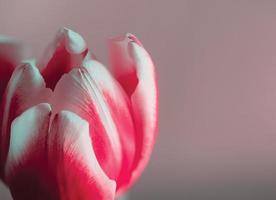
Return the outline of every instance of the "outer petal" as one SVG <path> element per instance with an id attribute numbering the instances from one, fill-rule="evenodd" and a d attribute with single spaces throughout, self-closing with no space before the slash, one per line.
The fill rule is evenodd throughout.
<path id="1" fill-rule="evenodd" d="M 8 82 L 14 69 L 22 60 L 27 58 L 29 54 L 29 50 L 18 41 L 12 38 L 0 35 L 0 102 L 2 97 L 2 96 Z"/>
<path id="2" fill-rule="evenodd" d="M 154 65 L 149 55 L 135 36 L 128 34 L 123 38 L 116 38 L 110 42 L 110 50 L 112 69 L 113 74 L 120 83 L 127 93 L 131 102 L 136 131 L 136 154 L 133 169 L 133 173 L 130 184 L 136 180 L 144 169 L 149 159 L 155 142 L 157 125 L 157 86 Z"/>
<path id="3" fill-rule="evenodd" d="M 56 173 L 60 195 L 59 200 L 74 200 L 78 199 L 85 200 L 114 200 L 116 183 L 108 178 L 100 166 L 94 153 L 89 131 L 89 124 L 85 121 L 73 113 L 68 111 L 63 111 L 54 118 L 48 143 L 49 145 L 49 163 L 53 170 Z"/>
<path id="4" fill-rule="evenodd" d="M 41 102 L 46 102 L 46 99 L 51 95 L 51 91 L 45 88 L 45 83 L 38 70 L 32 63 L 25 63 L 16 69 L 13 74 L 9 82 L 4 95 L 1 108 L 4 111 L 0 114 L 2 119 L 1 135 L 0 139 L 1 143 L 1 168 L 3 169 L 5 163 L 8 150 L 9 146 L 10 134 L 10 126 L 14 118 L 20 115 L 23 111 L 32 106 Z"/>
<path id="5" fill-rule="evenodd" d="M 109 177 L 113 179 L 116 179 L 120 171 L 121 167 L 122 156 L 120 140 L 116 125 L 112 117 L 112 115 L 102 94 L 96 83 L 92 78 L 85 68 L 77 68 L 72 70 L 69 74 L 65 74 L 57 84 L 51 103 L 53 106 L 54 113 L 58 113 L 62 110 L 68 110 L 78 114 L 82 118 L 89 122 L 90 126 L 90 132 L 96 156 L 100 164 Z M 65 101 L 61 101 L 61 99 L 65 99 Z"/>
<path id="6" fill-rule="evenodd" d="M 63 74 L 69 72 L 72 68 L 80 66 L 82 62 L 88 51 L 86 44 L 83 38 L 77 33 L 64 27 L 58 34 L 55 40 L 47 50 L 45 55 L 39 64 L 39 66 L 46 81 L 47 87 L 54 89 L 56 84 Z"/>
<path id="7" fill-rule="evenodd" d="M 7 161 L 5 169 L 6 180 L 10 188 L 12 195 L 15 200 L 23 200 L 38 199 L 49 200 L 58 199 L 55 195 L 57 194 L 53 182 L 49 180 L 49 174 L 47 170 L 47 139 L 51 109 L 48 104 L 40 104 L 29 109 L 13 121 L 11 128 L 11 138 Z"/>
<path id="8" fill-rule="evenodd" d="M 95 60 L 89 60 L 84 63 L 84 65 L 92 78 L 95 82 L 98 88 L 103 95 L 103 97 L 111 113 L 119 134 L 122 147 L 122 165 L 120 174 L 117 180 L 117 189 L 127 183 L 131 173 L 135 152 L 135 135 L 132 117 L 129 109 L 130 104 L 129 100 L 127 96 L 118 82 L 114 79 L 106 68 L 100 63 Z"/>

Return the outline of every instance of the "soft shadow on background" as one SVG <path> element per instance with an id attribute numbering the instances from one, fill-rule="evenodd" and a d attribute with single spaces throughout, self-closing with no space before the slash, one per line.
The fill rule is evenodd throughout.
<path id="1" fill-rule="evenodd" d="M 140 180 L 130 192 L 129 199 L 135 200 L 170 199 L 205 200 L 265 200 L 276 199 L 276 56 L 276 1 L 260 1 L 182 0 L 175 1 L 141 0 L 137 1 L 131 0 L 104 1 L 100 0 L 73 1 L 65 0 L 44 0 L 6 1 L 0 0 L 0 33 L 15 36 L 32 46 L 36 56 L 41 56 L 42 52 L 54 36 L 59 27 L 66 26 L 81 33 L 86 39 L 91 49 L 103 63 L 108 64 L 107 57 L 106 38 L 126 32 L 131 32 L 137 35 L 151 54 L 157 66 L 160 89 L 160 133 L 150 164 Z M 0 200 L 10 199 L 4 189 L 0 194 Z"/>

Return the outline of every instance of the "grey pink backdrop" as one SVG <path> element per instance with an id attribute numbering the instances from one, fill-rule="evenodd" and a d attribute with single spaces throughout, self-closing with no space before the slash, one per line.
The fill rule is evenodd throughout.
<path id="1" fill-rule="evenodd" d="M 160 133 L 150 164 L 138 183 L 130 192 L 129 199 L 154 199 L 221 200 L 243 200 L 276 199 L 276 31 L 276 1 L 268 1 L 180 0 L 163 1 L 159 0 L 116 0 L 111 1 L 95 0 L 23 0 L 0 0 L 0 33 L 14 36 L 31 45 L 36 56 L 40 56 L 45 47 L 53 38 L 59 27 L 66 26 L 81 33 L 86 39 L 91 49 L 103 63 L 107 64 L 106 38 L 129 31 L 137 35 L 151 54 L 157 66 L 160 91 Z M 6 200 L 11 199 L 4 187 L 0 193 L 0 199 Z"/>

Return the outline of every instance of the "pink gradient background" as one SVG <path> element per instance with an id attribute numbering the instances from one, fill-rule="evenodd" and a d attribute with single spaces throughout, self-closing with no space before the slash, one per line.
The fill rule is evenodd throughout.
<path id="1" fill-rule="evenodd" d="M 33 47 L 36 56 L 41 56 L 42 52 L 53 38 L 59 27 L 67 26 L 81 33 L 86 39 L 91 49 L 103 63 L 108 64 L 107 55 L 106 38 L 126 32 L 131 32 L 137 35 L 151 54 L 157 66 L 160 88 L 160 133 L 152 159 L 144 175 L 130 193 L 130 199 L 213 199 L 242 199 L 276 199 L 276 36 L 276 1 L 261 1 L 179 0 L 166 1 L 148 0 L 122 0 L 112 1 L 90 0 L 77 1 L 61 0 L 44 0 L 6 1 L 0 0 L 0 33 L 17 37 Z M 0 199 L 9 199 L 4 191 L 0 193 Z"/>

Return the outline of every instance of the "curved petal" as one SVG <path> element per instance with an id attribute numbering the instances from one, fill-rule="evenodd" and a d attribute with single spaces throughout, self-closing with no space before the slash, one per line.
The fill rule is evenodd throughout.
<path id="1" fill-rule="evenodd" d="M 13 120 L 23 112 L 23 111 L 32 106 L 42 102 L 47 102 L 46 98 L 49 98 L 51 91 L 45 88 L 45 83 L 38 70 L 33 63 L 24 63 L 19 67 L 15 70 L 9 82 L 4 95 L 1 108 L 4 111 L 0 113 L 2 121 L 1 134 L 0 140 L 1 142 L 1 168 L 3 169 L 6 159 L 7 153 L 9 148 L 10 132 L 10 126 Z"/>
<path id="2" fill-rule="evenodd" d="M 109 177 L 115 180 L 117 177 L 121 168 L 122 152 L 118 131 L 107 104 L 100 90 L 95 82 L 85 68 L 77 68 L 72 70 L 69 74 L 65 74 L 57 84 L 51 102 L 55 114 L 63 110 L 68 110 L 74 112 L 90 124 L 90 132 L 96 156 L 100 164 Z M 66 99 L 65 101 L 61 101 L 61 99 Z"/>
<path id="3" fill-rule="evenodd" d="M 125 37 L 122 37 L 111 40 L 110 45 L 110 54 L 113 74 L 122 86 L 130 98 L 132 108 L 133 118 L 135 123 L 136 135 L 136 154 L 133 168 L 133 172 L 130 184 L 136 180 L 144 169 L 149 159 L 155 142 L 157 125 L 157 110 L 158 106 L 157 97 L 157 85 L 154 65 L 149 55 L 136 37 L 128 33 Z"/>
<path id="4" fill-rule="evenodd" d="M 39 64 L 39 68 L 41 69 L 42 74 L 45 79 L 47 86 L 53 89 L 58 81 L 64 73 L 69 72 L 72 68 L 80 66 L 82 62 L 88 51 L 86 44 L 83 38 L 77 33 L 67 28 L 63 28 L 57 35 L 55 40 L 47 50 L 44 57 Z"/>
<path id="5" fill-rule="evenodd" d="M 0 35 L 0 101 L 1 99 L 7 84 L 11 76 L 14 69 L 22 60 L 26 59 L 29 55 L 29 50 L 20 42 L 15 39 L 9 37 L 3 36 Z"/>
<path id="6" fill-rule="evenodd" d="M 106 68 L 102 64 L 95 60 L 88 60 L 84 63 L 84 67 L 85 67 L 103 95 L 103 97 L 111 113 L 119 134 L 122 147 L 122 164 L 120 174 L 116 180 L 117 184 L 117 189 L 121 187 L 129 181 L 133 163 L 135 152 L 135 136 L 133 122 L 132 117 L 130 113 L 130 104 L 129 100 L 127 96 L 118 82 L 114 79 Z"/>
<path id="7" fill-rule="evenodd" d="M 51 200 L 58 199 L 55 196 L 57 193 L 52 181 L 50 183 L 49 176 L 50 178 L 47 168 L 47 139 L 51 109 L 49 104 L 40 104 L 27 110 L 14 120 L 11 126 L 11 137 L 9 150 L 5 169 L 6 181 L 9 186 L 12 195 L 15 200 L 23 200 L 36 199 Z"/>
<path id="8" fill-rule="evenodd" d="M 60 192 L 59 200 L 74 200 L 78 199 L 85 200 L 114 200 L 116 183 L 108 178 L 100 166 L 94 153 L 89 131 L 89 124 L 72 112 L 67 111 L 59 112 L 54 119 L 48 141 L 49 147 L 49 163 L 56 175 L 58 183 L 58 187 Z"/>

